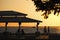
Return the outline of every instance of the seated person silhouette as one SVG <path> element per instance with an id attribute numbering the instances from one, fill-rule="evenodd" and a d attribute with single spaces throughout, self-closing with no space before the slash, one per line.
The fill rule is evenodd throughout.
<path id="1" fill-rule="evenodd" d="M 16 35 L 20 37 L 21 36 L 25 34 L 23 29 L 18 29 L 16 33 Z"/>
<path id="2" fill-rule="evenodd" d="M 24 35 L 25 33 L 23 29 L 21 29 L 21 34 Z"/>
<path id="3" fill-rule="evenodd" d="M 16 33 L 16 36 L 20 36 L 20 29 L 18 29 Z"/>

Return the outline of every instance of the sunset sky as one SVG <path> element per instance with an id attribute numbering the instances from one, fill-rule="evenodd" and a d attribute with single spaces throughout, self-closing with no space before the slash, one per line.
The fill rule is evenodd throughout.
<path id="1" fill-rule="evenodd" d="M 34 19 L 43 21 L 42 24 L 41 22 L 39 26 L 60 26 L 60 14 L 59 16 L 51 14 L 50 14 L 48 19 L 44 19 L 44 17 L 40 15 L 44 12 L 39 11 L 41 12 L 36 12 L 35 10 L 36 8 L 34 4 L 31 0 L 0 0 L 0 11 L 7 10 L 11 10 L 21 12 L 29 15 L 26 17 L 33 18 Z M 4 25 L 4 23 L 0 23 L 0 25 Z M 18 23 L 14 23 L 17 25 L 18 27 Z M 10 23 L 9 25 L 14 25 Z M 25 25 L 24 23 L 23 25 Z M 34 23 L 33 25 L 35 25 Z M 53 12 L 52 11 L 52 13 L 53 13 Z M 29 24 L 30 26 L 30 23 Z M 27 25 L 27 24 L 26 23 L 26 25 Z M 32 24 L 31 23 L 31 25 L 32 25 Z"/>

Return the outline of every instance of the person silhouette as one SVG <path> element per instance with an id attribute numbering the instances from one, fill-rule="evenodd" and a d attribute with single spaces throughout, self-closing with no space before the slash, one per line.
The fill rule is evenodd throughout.
<path id="1" fill-rule="evenodd" d="M 23 29 L 21 29 L 21 34 L 24 35 L 25 33 Z"/>
<path id="2" fill-rule="evenodd" d="M 46 25 L 44 28 L 44 33 L 46 33 Z"/>
<path id="3" fill-rule="evenodd" d="M 48 25 L 48 34 L 50 31 L 50 29 Z"/>

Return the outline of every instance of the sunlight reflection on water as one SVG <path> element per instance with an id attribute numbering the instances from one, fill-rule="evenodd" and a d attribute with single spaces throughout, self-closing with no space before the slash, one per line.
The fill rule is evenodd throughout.
<path id="1" fill-rule="evenodd" d="M 30 27 L 23 27 L 22 30 L 23 28 L 25 32 L 28 33 L 35 33 L 36 32 L 36 28 Z M 51 26 L 50 31 L 50 33 L 60 33 L 60 28 L 52 28 Z M 7 31 L 15 33 L 18 29 L 17 27 L 9 27 Z M 40 27 L 39 30 L 41 33 L 44 33 L 44 31 L 43 27 Z M 0 27 L 0 32 L 3 32 L 5 29 L 6 28 Z"/>

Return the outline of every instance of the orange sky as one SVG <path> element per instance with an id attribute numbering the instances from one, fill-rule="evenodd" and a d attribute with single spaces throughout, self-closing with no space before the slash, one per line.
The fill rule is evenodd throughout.
<path id="1" fill-rule="evenodd" d="M 33 2 L 30 0 L 0 0 L 0 11 L 5 10 L 12 10 L 20 12 L 27 14 L 29 15 L 27 17 L 39 20 L 42 20 L 44 22 L 40 23 L 39 27 L 40 26 L 60 26 L 60 15 L 58 16 L 52 14 L 48 16 L 50 17 L 48 19 L 44 19 L 43 16 L 40 15 L 44 12 L 39 11 L 41 12 L 37 12 L 35 11 L 36 7 L 35 7 Z M 19 26 L 18 25 L 18 23 L 15 23 L 15 25 Z M 0 22 L 0 25 L 4 25 L 4 23 L 1 24 Z M 14 24 L 10 24 L 9 22 L 9 25 L 14 25 Z M 35 23 L 33 23 L 34 27 L 35 25 Z M 22 25 L 25 26 L 25 24 Z M 52 11 L 52 13 L 53 13 L 53 12 Z M 26 25 L 27 25 L 27 24 L 26 23 Z M 29 25 L 30 25 L 30 24 L 29 23 Z M 31 25 L 32 25 L 33 24 L 31 24 Z"/>

